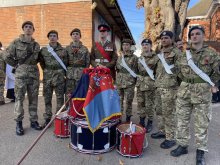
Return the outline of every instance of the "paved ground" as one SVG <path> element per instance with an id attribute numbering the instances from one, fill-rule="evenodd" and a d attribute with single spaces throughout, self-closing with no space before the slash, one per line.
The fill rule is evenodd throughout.
<path id="1" fill-rule="evenodd" d="M 98 156 L 79 153 L 75 151 L 69 147 L 70 140 L 57 138 L 53 134 L 53 127 L 51 127 L 40 140 L 37 144 L 22 163 L 24 165 L 79 165 L 115 165 L 120 164 L 120 160 L 125 165 L 195 165 L 195 148 L 192 138 L 189 148 L 189 154 L 186 155 L 179 158 L 174 158 L 169 156 L 170 150 L 162 150 L 159 146 L 162 140 L 153 140 L 148 136 L 149 146 L 144 152 L 143 156 L 140 158 L 127 158 L 123 157 L 116 152 L 116 150 Z M 26 110 L 24 122 L 25 135 L 21 137 L 15 135 L 15 123 L 13 120 L 13 111 L 14 103 L 8 103 L 0 107 L 0 165 L 12 165 L 16 163 L 34 140 L 38 136 L 39 132 L 31 129 L 29 125 L 28 114 Z M 220 165 L 220 104 L 213 104 L 213 119 L 210 126 L 209 133 L 209 153 L 206 154 L 206 160 L 208 165 Z M 39 122 L 43 124 L 43 114 L 44 108 L 43 101 L 43 97 L 39 95 Z M 136 103 L 134 103 L 134 116 L 136 116 L 131 119 L 138 122 L 138 119 L 136 113 Z M 26 98 L 24 106 L 27 111 L 27 105 L 28 103 Z M 156 122 L 154 122 L 154 128 L 153 132 L 157 131 L 156 130 Z M 53 104 L 55 105 L 55 100 L 53 100 Z"/>

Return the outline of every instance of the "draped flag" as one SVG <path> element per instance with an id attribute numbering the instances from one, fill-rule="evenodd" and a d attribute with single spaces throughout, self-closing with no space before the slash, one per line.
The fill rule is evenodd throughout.
<path id="1" fill-rule="evenodd" d="M 76 88 L 73 92 L 71 96 L 70 109 L 68 113 L 70 116 L 77 117 L 81 117 L 85 116 L 83 111 L 83 107 L 86 97 L 89 86 L 89 72 L 93 71 L 92 70 L 87 68 L 83 70 L 83 73 L 79 82 Z"/>
<path id="2" fill-rule="evenodd" d="M 89 87 L 83 109 L 85 115 L 88 122 L 89 128 L 91 132 L 95 132 L 103 122 L 115 116 L 119 116 L 121 115 L 120 104 L 120 99 L 118 93 L 114 87 L 112 78 L 110 74 L 110 69 L 106 68 L 94 68 L 93 72 L 90 73 L 89 86 Z"/>

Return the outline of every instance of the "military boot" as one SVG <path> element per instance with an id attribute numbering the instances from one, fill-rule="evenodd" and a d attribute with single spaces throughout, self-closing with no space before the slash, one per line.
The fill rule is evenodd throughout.
<path id="1" fill-rule="evenodd" d="M 147 133 L 150 133 L 152 130 L 153 125 L 152 127 L 153 120 L 152 122 L 152 120 L 148 120 L 146 127 L 145 127 L 147 131 Z"/>
<path id="2" fill-rule="evenodd" d="M 176 144 L 175 140 L 166 140 L 162 142 L 160 146 L 160 147 L 164 149 L 168 149 L 176 145 Z"/>
<path id="3" fill-rule="evenodd" d="M 4 105 L 5 103 L 5 101 L 0 101 L 0 105 Z"/>
<path id="4" fill-rule="evenodd" d="M 197 149 L 196 154 L 196 165 L 205 165 L 206 163 L 205 162 L 204 151 Z"/>
<path id="5" fill-rule="evenodd" d="M 35 122 L 31 122 L 31 128 L 35 129 L 36 130 L 42 130 L 42 125 L 41 127 L 37 121 L 33 121 Z"/>
<path id="6" fill-rule="evenodd" d="M 141 126 L 145 127 L 145 117 L 140 117 L 140 119 L 139 123 Z"/>
<path id="7" fill-rule="evenodd" d="M 132 117 L 127 115 L 126 118 L 126 122 L 130 122 L 131 118 Z"/>
<path id="8" fill-rule="evenodd" d="M 17 121 L 16 126 L 16 133 L 19 137 L 20 136 L 24 135 L 24 130 L 22 125 L 22 121 Z"/>
<path id="9" fill-rule="evenodd" d="M 159 131 L 158 132 L 151 134 L 151 138 L 156 139 L 160 139 L 165 138 L 165 134 L 163 132 Z"/>
<path id="10" fill-rule="evenodd" d="M 48 125 L 51 119 L 46 119 L 44 124 L 43 125 L 44 128 Z"/>
<path id="11" fill-rule="evenodd" d="M 184 147 L 180 145 L 178 147 L 170 152 L 171 156 L 176 157 L 178 157 L 184 154 L 187 154 L 188 152 L 188 148 L 186 147 Z"/>

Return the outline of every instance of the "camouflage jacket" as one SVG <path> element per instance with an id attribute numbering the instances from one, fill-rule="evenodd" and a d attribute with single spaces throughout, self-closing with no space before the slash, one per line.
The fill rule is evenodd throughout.
<path id="1" fill-rule="evenodd" d="M 89 67 L 90 63 L 90 57 L 89 53 L 88 48 L 83 45 L 82 42 L 76 43 L 71 42 L 69 46 L 66 47 L 67 59 L 67 77 L 68 79 L 72 79 L 79 80 L 81 77 L 83 69 Z"/>
<path id="2" fill-rule="evenodd" d="M 25 40 L 24 35 L 22 34 L 10 44 L 8 48 L 6 49 L 5 58 L 6 63 L 14 67 L 16 67 L 15 78 L 32 78 L 39 79 L 39 71 L 37 66 L 40 47 L 38 43 L 32 38 L 30 42 Z M 29 54 L 31 54 L 28 59 L 24 60 Z"/>
<path id="3" fill-rule="evenodd" d="M 193 61 L 199 69 L 200 69 L 210 77 L 213 82 L 217 85 L 220 78 L 219 68 L 220 62 L 220 56 L 212 49 L 205 45 L 199 50 L 196 50 L 192 48 L 190 48 L 190 50 L 192 57 Z M 192 68 L 188 65 L 186 57 L 186 53 L 185 53 L 181 56 L 179 56 L 177 61 L 176 65 L 179 71 L 179 72 L 178 76 L 182 79 L 196 79 L 200 77 L 191 69 Z"/>
<path id="4" fill-rule="evenodd" d="M 108 41 L 104 44 L 103 48 L 105 49 L 106 53 L 108 53 L 111 59 L 111 61 L 109 62 L 103 62 L 101 61 L 105 59 L 101 54 L 95 44 L 93 46 L 91 50 L 91 65 L 94 67 L 96 67 L 98 63 L 99 63 L 104 66 L 105 66 L 110 69 L 113 70 L 115 69 L 115 67 L 118 56 L 117 54 L 115 45 L 112 42 Z M 99 59 L 100 59 L 100 62 L 97 62 L 94 60 Z"/>
<path id="5" fill-rule="evenodd" d="M 155 80 L 152 80 L 149 76 L 146 70 L 142 64 L 138 61 L 138 76 L 137 80 L 136 87 L 140 88 L 141 91 L 151 90 L 155 90 Z M 146 65 L 154 72 L 154 77 L 156 73 L 156 67 L 159 60 L 158 56 L 153 52 L 148 53 L 142 52 L 140 57 L 139 58 L 139 59 L 143 59 L 144 57 Z"/>
<path id="6" fill-rule="evenodd" d="M 119 56 L 119 57 L 116 64 L 116 72 L 117 70 L 116 80 L 117 88 L 126 88 L 134 86 L 136 83 L 136 78 L 134 78 L 122 65 L 121 67 L 122 60 L 122 56 Z M 138 61 L 138 59 L 136 55 L 135 56 L 131 50 L 130 53 L 125 55 L 124 56 L 125 61 L 128 66 L 133 72 L 137 73 Z"/>
<path id="7" fill-rule="evenodd" d="M 61 65 L 59 63 L 53 56 L 49 51 L 48 53 L 48 48 L 46 47 L 42 47 L 39 54 L 39 61 L 42 68 L 44 72 L 43 71 L 44 75 L 43 78 L 45 79 L 43 80 L 56 79 L 58 82 L 60 78 L 63 79 L 65 75 L 65 71 Z M 60 43 L 57 43 L 57 47 L 53 48 L 56 53 L 66 66 L 67 62 L 67 57 L 65 51 L 65 50 L 61 45 Z"/>
<path id="8" fill-rule="evenodd" d="M 3 55 L 3 50 L 0 50 L 0 78 L 4 78 L 5 76 L 5 72 L 6 66 Z"/>
<path id="9" fill-rule="evenodd" d="M 158 61 L 156 71 L 156 79 L 155 83 L 156 87 L 161 88 L 166 88 L 175 87 L 179 86 L 179 84 L 177 80 L 177 73 L 175 65 L 176 65 L 176 61 L 179 55 L 180 57 L 181 55 L 181 54 L 180 50 L 174 47 L 170 47 L 166 49 L 162 49 L 163 54 L 164 52 L 164 56 L 166 63 L 169 65 L 173 65 L 174 63 L 174 68 L 172 69 L 172 73 L 174 74 L 169 74 L 166 72 L 164 67 L 160 60 Z"/>

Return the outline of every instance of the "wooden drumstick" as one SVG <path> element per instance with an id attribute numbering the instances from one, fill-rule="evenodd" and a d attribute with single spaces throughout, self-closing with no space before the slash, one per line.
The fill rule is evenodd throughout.
<path id="1" fill-rule="evenodd" d="M 56 116 L 53 116 L 51 120 L 41 132 L 39 135 L 34 141 L 31 146 L 27 149 L 25 153 L 22 157 L 18 162 L 17 165 L 20 165 L 24 159 L 25 159 L 28 154 L 40 139 L 42 136 L 46 131 L 55 119 L 57 115 L 58 116 L 60 114 L 65 107 L 68 102 L 70 101 L 71 97 L 70 97 L 59 110 L 55 115 Z"/>

